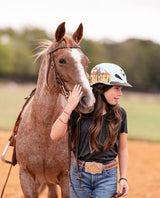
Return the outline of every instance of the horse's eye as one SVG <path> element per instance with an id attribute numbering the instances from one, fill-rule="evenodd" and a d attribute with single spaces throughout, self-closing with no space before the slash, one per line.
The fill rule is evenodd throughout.
<path id="1" fill-rule="evenodd" d="M 60 58 L 59 63 L 62 64 L 66 64 L 66 60 L 64 58 Z"/>

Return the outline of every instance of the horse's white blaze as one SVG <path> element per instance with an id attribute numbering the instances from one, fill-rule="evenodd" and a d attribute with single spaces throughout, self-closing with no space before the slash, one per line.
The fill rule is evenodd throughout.
<path id="1" fill-rule="evenodd" d="M 81 78 L 82 86 L 88 91 L 90 98 L 90 100 L 88 106 L 93 106 L 93 105 L 95 101 L 95 99 L 92 92 L 92 88 L 91 88 L 88 80 L 84 71 L 84 70 L 83 66 L 81 62 L 82 56 L 80 52 L 76 49 L 71 49 L 71 55 L 74 59 L 77 65 L 77 71 L 78 69 L 80 80 Z"/>

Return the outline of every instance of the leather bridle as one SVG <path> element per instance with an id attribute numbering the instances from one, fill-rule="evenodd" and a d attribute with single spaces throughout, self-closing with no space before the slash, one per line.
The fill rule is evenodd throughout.
<path id="1" fill-rule="evenodd" d="M 49 55 L 50 55 L 48 68 L 47 73 L 46 82 L 47 80 L 47 86 L 48 84 L 48 78 L 51 65 L 52 66 L 54 73 L 54 85 L 57 89 L 57 81 L 58 83 L 59 84 L 63 94 L 64 94 L 65 98 L 68 99 L 69 95 L 68 91 L 66 91 L 64 84 L 59 75 L 57 71 L 56 72 L 56 67 L 53 54 L 54 52 L 60 50 L 60 49 L 71 48 L 77 48 L 81 49 L 81 47 L 77 45 L 78 46 L 74 45 L 69 45 L 71 46 L 60 46 L 56 48 L 51 47 L 49 51 Z"/>

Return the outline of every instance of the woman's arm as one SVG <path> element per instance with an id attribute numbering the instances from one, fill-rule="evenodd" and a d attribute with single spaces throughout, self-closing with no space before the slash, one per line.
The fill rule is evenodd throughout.
<path id="1" fill-rule="evenodd" d="M 83 93 L 80 85 L 75 85 L 72 92 L 69 92 L 69 96 L 66 107 L 64 109 L 62 113 L 54 123 L 51 130 L 50 136 L 52 140 L 57 140 L 64 136 L 67 131 L 68 127 L 68 121 L 72 112 L 77 106 Z"/>
<path id="2" fill-rule="evenodd" d="M 129 186 L 128 188 L 127 178 L 126 180 L 127 176 L 127 172 L 128 162 L 128 157 L 127 140 L 127 133 L 120 133 L 119 143 L 118 152 L 119 167 L 120 175 L 120 179 L 119 184 L 120 190 L 119 188 L 120 193 L 124 196 L 128 194 Z"/>

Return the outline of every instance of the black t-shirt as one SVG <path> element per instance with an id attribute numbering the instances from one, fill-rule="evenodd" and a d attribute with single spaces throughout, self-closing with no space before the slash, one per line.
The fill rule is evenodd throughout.
<path id="1" fill-rule="evenodd" d="M 89 141 L 89 135 L 88 130 L 91 124 L 91 115 L 86 115 L 82 122 L 80 129 L 80 135 L 78 153 L 78 159 L 83 160 L 81 161 L 91 162 L 93 161 L 101 163 L 106 164 L 115 159 L 117 155 L 118 151 L 119 138 L 119 134 L 124 132 L 127 133 L 128 133 L 127 126 L 127 118 L 126 111 L 122 108 L 121 107 L 122 113 L 121 112 L 122 117 L 122 120 L 119 129 L 117 137 L 116 142 L 113 148 L 109 150 L 105 151 L 101 150 L 92 155 L 90 154 Z M 106 114 L 105 113 L 102 117 L 102 128 L 100 133 L 99 140 L 102 144 L 103 143 L 107 136 L 107 132 L 105 120 L 106 116 Z M 70 123 L 71 123 L 72 133 L 76 132 L 76 123 L 79 116 L 79 114 L 75 111 L 72 112 Z"/>

